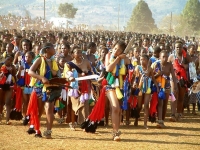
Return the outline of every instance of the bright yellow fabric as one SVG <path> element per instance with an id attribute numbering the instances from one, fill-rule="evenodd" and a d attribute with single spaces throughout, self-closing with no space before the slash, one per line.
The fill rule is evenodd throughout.
<path id="1" fill-rule="evenodd" d="M 123 89 L 123 79 L 122 75 L 119 75 L 119 83 L 120 89 Z"/>
<path id="2" fill-rule="evenodd" d="M 70 69 L 67 64 L 68 63 L 65 63 L 63 72 L 63 76 L 61 77 L 66 78 L 66 74 L 69 70 L 70 72 Z"/>
<path id="3" fill-rule="evenodd" d="M 160 76 L 156 78 L 156 81 L 161 84 L 161 88 L 165 88 L 165 84 L 166 80 L 164 77 Z"/>
<path id="4" fill-rule="evenodd" d="M 58 108 L 60 105 L 59 106 L 60 103 L 59 102 L 61 101 L 57 100 L 56 99 L 55 106 L 56 107 Z"/>
<path id="5" fill-rule="evenodd" d="M 132 65 L 135 66 L 137 66 L 137 61 L 132 61 Z"/>
<path id="6" fill-rule="evenodd" d="M 5 59 L 6 56 L 6 50 L 2 55 Z"/>
<path id="7" fill-rule="evenodd" d="M 46 66 L 45 61 L 43 57 L 41 57 L 41 61 L 40 70 L 40 75 L 43 76 L 45 75 L 46 70 Z"/>
<path id="8" fill-rule="evenodd" d="M 54 71 L 58 71 L 59 69 L 57 64 L 55 60 L 53 60 L 52 63 L 52 68 Z"/>
<path id="9" fill-rule="evenodd" d="M 46 71 L 46 64 L 44 58 L 45 57 L 40 57 L 41 59 L 40 72 L 40 76 L 44 76 Z M 55 60 L 52 60 L 52 68 L 54 71 L 58 71 L 58 66 Z M 29 85 L 32 86 L 34 86 L 37 80 L 37 79 L 32 77 Z M 46 90 L 46 86 L 44 84 L 42 91 L 43 92 L 47 91 Z"/>
<path id="10" fill-rule="evenodd" d="M 119 88 L 116 88 L 115 91 L 116 91 L 116 95 L 118 99 L 122 99 L 123 97 L 123 96 Z"/>

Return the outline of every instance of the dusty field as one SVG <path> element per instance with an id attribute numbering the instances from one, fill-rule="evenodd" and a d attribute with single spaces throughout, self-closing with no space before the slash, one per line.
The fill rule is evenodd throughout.
<path id="1" fill-rule="evenodd" d="M 25 150 L 29 149 L 42 150 L 50 149 L 55 150 L 74 150 L 89 149 L 126 150 L 152 150 L 166 150 L 164 149 L 180 150 L 184 149 L 185 150 L 200 149 L 200 117 L 189 114 L 185 114 L 185 117 L 179 122 L 174 123 L 168 122 L 169 118 L 167 118 L 165 123 L 166 127 L 165 129 L 157 129 L 155 124 L 149 123 L 150 130 L 143 129 L 143 121 L 140 121 L 138 127 L 133 127 L 133 119 L 130 126 L 121 126 L 122 133 L 120 142 L 116 142 L 112 141 L 111 130 L 112 132 L 111 126 L 107 127 L 99 127 L 96 134 L 92 134 L 86 133 L 77 128 L 77 131 L 70 131 L 68 125 L 66 124 L 59 125 L 55 119 L 54 126 L 52 135 L 53 139 L 49 140 L 44 138 L 35 138 L 34 135 L 28 135 L 26 132 L 29 126 L 23 126 L 20 122 L 12 121 L 12 125 L 5 125 L 5 119 L 0 126 L 0 149 L 6 150 L 10 150 L 14 149 L 21 150 L 21 149 Z M 45 115 L 42 119 L 42 124 L 41 131 L 45 131 Z"/>

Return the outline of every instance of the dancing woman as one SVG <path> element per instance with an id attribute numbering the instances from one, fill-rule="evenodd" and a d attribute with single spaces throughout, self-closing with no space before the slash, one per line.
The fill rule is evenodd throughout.
<path id="1" fill-rule="evenodd" d="M 177 80 L 178 94 L 177 92 L 176 98 L 177 96 L 177 101 L 173 102 L 172 105 L 172 114 L 170 120 L 173 121 L 178 121 L 181 119 L 183 112 L 183 101 L 185 94 L 187 91 L 187 87 L 188 81 L 187 72 L 189 68 L 189 64 L 191 61 L 192 63 L 191 58 L 183 49 L 183 43 L 180 41 L 176 41 L 175 44 L 175 49 L 174 53 L 169 56 L 168 61 L 172 63 L 173 65 L 173 66 Z M 176 110 L 176 106 L 177 108 L 177 116 L 175 116 Z M 172 88 L 173 90 L 173 87 Z"/>
<path id="2" fill-rule="evenodd" d="M 71 130 L 75 130 L 75 128 L 78 121 L 79 124 L 83 123 L 88 116 L 89 114 L 89 103 L 88 101 L 90 97 L 91 89 L 91 85 L 89 81 L 87 80 L 82 81 L 78 82 L 79 81 L 74 81 L 74 78 L 83 76 L 87 75 L 91 73 L 91 67 L 90 63 L 87 59 L 83 59 L 82 52 L 78 47 L 74 47 L 72 54 L 74 59 L 70 62 L 66 63 L 63 74 L 67 79 L 68 80 L 71 82 L 70 85 L 73 89 L 69 89 L 68 96 L 68 109 L 66 122 L 69 123 L 70 128 Z M 78 117 L 76 120 L 76 116 L 74 115 L 78 115 Z"/>
<path id="3" fill-rule="evenodd" d="M 135 71 L 135 79 L 133 87 L 137 87 L 137 89 L 139 89 L 138 97 L 137 110 L 139 114 L 142 108 L 142 102 L 144 102 L 144 126 L 147 130 L 148 129 L 147 122 L 147 120 L 149 116 L 149 105 L 151 98 L 151 82 L 153 81 L 156 88 L 157 88 L 157 92 L 158 90 L 157 83 L 156 82 L 153 74 L 153 70 L 149 67 L 148 68 L 149 58 L 147 55 L 142 55 L 140 58 L 140 63 L 141 65 L 136 66 Z M 134 124 L 136 126 L 138 126 L 138 117 L 137 117 Z"/>
<path id="4" fill-rule="evenodd" d="M 3 107 L 5 103 L 6 109 L 6 124 L 9 125 L 12 123 L 9 121 L 10 117 L 11 107 L 11 98 L 13 91 L 13 84 L 15 80 L 16 70 L 14 66 L 13 64 L 12 66 L 13 59 L 13 55 L 7 55 L 4 63 L 1 67 L 0 72 L 0 122 L 1 124 L 2 117 Z"/>
<path id="5" fill-rule="evenodd" d="M 34 87 L 30 99 L 29 105 L 27 111 L 27 115 L 30 115 L 30 123 L 35 125 L 36 135 L 34 136 L 39 137 L 41 137 L 41 133 L 39 129 L 40 126 L 39 121 L 39 116 L 41 116 L 43 109 L 42 109 L 44 105 L 43 105 L 42 101 L 45 102 L 45 106 L 47 121 L 47 129 L 44 133 L 45 138 L 51 138 L 51 136 L 52 130 L 51 132 L 54 116 L 53 117 L 54 102 L 53 102 L 56 98 L 54 94 L 54 98 L 52 94 L 53 94 L 55 90 L 53 90 L 49 93 L 46 92 L 48 92 L 46 87 L 45 84 L 48 84 L 50 79 L 55 76 L 56 76 L 58 71 L 58 67 L 56 62 L 52 56 L 56 55 L 55 54 L 55 50 L 53 44 L 49 43 L 45 43 L 42 47 L 42 57 L 37 58 L 34 62 L 32 66 L 30 68 L 28 74 L 32 77 L 30 85 Z"/>
<path id="6" fill-rule="evenodd" d="M 127 72 L 127 67 L 126 66 L 130 64 L 130 61 L 128 57 L 126 57 L 126 54 L 123 54 L 124 50 L 125 50 L 126 46 L 125 42 L 121 41 L 118 41 L 115 45 L 112 51 L 112 53 L 110 52 L 106 55 L 105 64 L 107 73 L 106 77 L 102 82 L 103 88 L 101 91 L 101 93 L 96 105 L 95 106 L 92 112 L 84 124 L 82 124 L 82 128 L 83 128 L 88 132 L 95 132 L 96 130 L 97 122 L 98 122 L 102 119 L 104 115 L 105 99 L 105 93 L 108 98 L 110 103 L 110 104 L 112 112 L 111 115 L 113 130 L 113 140 L 115 141 L 119 141 L 121 132 L 119 131 L 120 121 L 120 109 L 121 111 L 120 105 L 120 101 L 124 96 L 121 91 L 120 89 L 123 89 L 124 82 L 124 78 L 126 78 Z"/>

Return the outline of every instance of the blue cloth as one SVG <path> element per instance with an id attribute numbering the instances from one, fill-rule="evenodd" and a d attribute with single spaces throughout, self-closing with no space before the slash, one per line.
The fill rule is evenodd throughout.
<path id="1" fill-rule="evenodd" d="M 157 59 L 156 57 L 152 56 L 150 59 L 150 60 L 153 64 Z"/>
<path id="2" fill-rule="evenodd" d="M 130 95 L 129 94 L 129 88 L 128 90 L 129 84 L 127 76 L 124 82 L 123 93 L 124 98 L 123 99 L 122 109 L 125 110 L 129 109 L 128 108 L 128 99 Z"/>
<path id="3" fill-rule="evenodd" d="M 34 87 L 33 90 L 36 92 L 37 96 L 37 97 L 41 97 L 43 95 L 42 92 L 42 88 L 38 87 Z"/>
<path id="4" fill-rule="evenodd" d="M 24 92 L 23 90 L 24 94 L 31 94 L 33 90 L 33 88 L 31 87 L 24 87 Z"/>

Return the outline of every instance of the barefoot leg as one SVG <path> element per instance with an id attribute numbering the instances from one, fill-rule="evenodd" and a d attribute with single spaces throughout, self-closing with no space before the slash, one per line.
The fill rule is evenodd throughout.
<path id="1" fill-rule="evenodd" d="M 120 122 L 120 116 L 119 118 L 120 114 L 120 110 L 119 101 L 117 98 L 116 94 L 114 90 L 111 90 L 107 92 L 107 96 L 110 102 L 111 109 L 112 111 L 111 115 L 112 121 L 113 131 L 117 132 L 119 128 Z"/>
<path id="2" fill-rule="evenodd" d="M 109 111 L 111 110 L 109 108 L 110 106 L 108 98 L 106 96 L 106 100 L 105 111 L 105 124 L 108 125 Z"/>
<path id="3" fill-rule="evenodd" d="M 148 129 L 147 124 L 148 119 L 149 115 L 149 104 L 151 97 L 151 95 L 149 94 L 145 94 L 144 97 L 144 126 L 147 130 Z"/>
<path id="4" fill-rule="evenodd" d="M 180 86 L 180 84 L 178 84 L 179 91 L 178 95 L 177 104 L 177 112 L 178 114 L 182 114 L 183 112 L 183 101 L 185 96 L 186 90 L 185 88 Z"/>
<path id="5" fill-rule="evenodd" d="M 167 111 L 167 107 L 169 96 L 169 92 L 166 92 L 168 93 L 164 93 L 166 94 L 166 98 L 163 102 L 162 116 L 162 120 L 164 121 L 166 116 Z"/>
<path id="6" fill-rule="evenodd" d="M 8 122 L 10 118 L 11 106 L 11 99 L 13 90 L 11 87 L 11 89 L 5 92 L 5 97 L 4 98 L 6 109 L 6 122 Z"/>
<path id="7" fill-rule="evenodd" d="M 137 107 L 138 114 L 140 114 L 142 108 L 142 104 L 143 96 L 138 96 L 138 100 Z M 134 126 L 138 126 L 138 118 L 135 118 Z"/>

